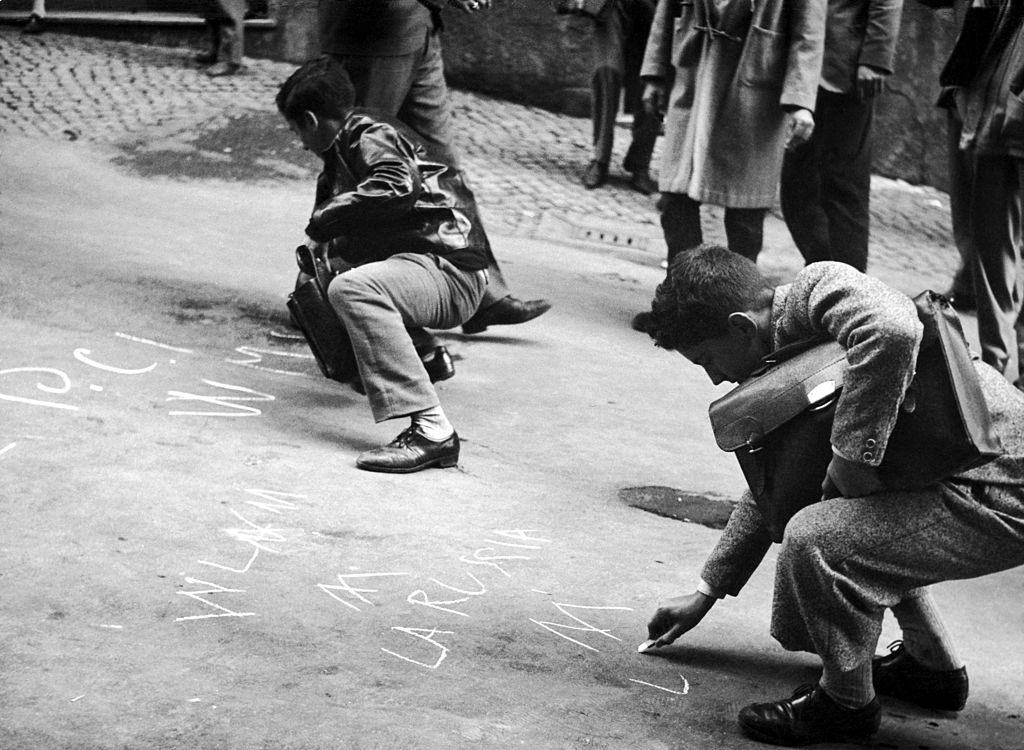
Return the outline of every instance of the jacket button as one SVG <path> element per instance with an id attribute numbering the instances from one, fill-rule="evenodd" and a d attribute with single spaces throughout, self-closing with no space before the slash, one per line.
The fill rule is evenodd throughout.
<path id="1" fill-rule="evenodd" d="M 876 444 L 876 440 L 870 438 L 866 440 L 866 444 L 868 448 L 873 448 Z"/>
<path id="2" fill-rule="evenodd" d="M 873 453 L 869 451 L 867 451 L 863 453 L 862 458 L 866 461 L 870 461 L 873 457 Z"/>

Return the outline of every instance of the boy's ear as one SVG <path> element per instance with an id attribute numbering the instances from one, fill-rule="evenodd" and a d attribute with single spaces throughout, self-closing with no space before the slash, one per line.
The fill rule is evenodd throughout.
<path id="1" fill-rule="evenodd" d="M 304 110 L 300 115 L 300 124 L 302 127 L 311 131 L 315 131 L 319 126 L 319 119 L 314 111 L 308 110 Z"/>
<path id="2" fill-rule="evenodd" d="M 759 333 L 758 324 L 750 314 L 745 312 L 732 312 L 728 318 L 728 323 L 730 327 L 745 338 L 750 339 L 754 339 L 759 337 Z"/>

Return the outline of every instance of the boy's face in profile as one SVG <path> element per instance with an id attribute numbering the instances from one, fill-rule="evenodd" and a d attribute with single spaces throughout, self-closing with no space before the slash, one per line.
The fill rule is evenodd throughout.
<path id="1" fill-rule="evenodd" d="M 756 325 L 752 330 L 746 327 L 730 325 L 727 333 L 718 337 L 706 339 L 690 346 L 680 347 L 677 351 L 693 363 L 703 368 L 713 384 L 717 385 L 725 381 L 737 383 L 747 378 L 759 365 L 762 358 L 768 353 L 757 333 Z"/>
<path id="2" fill-rule="evenodd" d="M 285 119 L 291 132 L 298 137 L 304 149 L 316 153 L 321 153 L 319 134 L 317 126 L 317 122 L 315 118 L 305 117 L 295 120 L 285 117 Z"/>

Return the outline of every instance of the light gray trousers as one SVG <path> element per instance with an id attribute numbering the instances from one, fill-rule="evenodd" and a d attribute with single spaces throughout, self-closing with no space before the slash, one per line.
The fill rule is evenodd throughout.
<path id="1" fill-rule="evenodd" d="M 880 634 L 884 610 L 915 594 L 915 589 L 946 580 L 973 578 L 1024 564 L 1024 487 L 949 481 L 919 491 L 883 493 L 865 498 L 838 498 L 808 506 L 795 515 L 787 525 L 777 562 L 771 633 L 786 649 L 816 652 L 826 665 L 848 672 L 872 657 Z"/>
<path id="2" fill-rule="evenodd" d="M 375 421 L 380 422 L 438 406 L 439 400 L 408 329 L 427 328 L 445 329 L 459 326 L 477 310 L 487 284 L 486 271 L 463 271 L 445 259 L 432 254 L 400 253 L 383 260 L 355 267 L 335 277 L 329 286 L 328 295 L 346 328 Z"/>

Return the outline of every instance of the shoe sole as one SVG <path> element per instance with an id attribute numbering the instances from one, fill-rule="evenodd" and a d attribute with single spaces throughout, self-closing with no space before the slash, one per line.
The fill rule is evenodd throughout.
<path id="1" fill-rule="evenodd" d="M 741 730 L 750 738 L 760 742 L 777 746 L 805 746 L 814 744 L 839 743 L 862 744 L 868 742 L 875 732 L 859 735 L 845 734 L 827 738 L 810 738 L 806 740 L 794 742 L 784 740 L 754 727 L 749 727 L 740 722 Z"/>
<path id="2" fill-rule="evenodd" d="M 492 322 L 485 325 L 471 325 L 463 324 L 462 329 L 462 333 L 470 335 L 486 331 L 489 326 L 494 325 L 519 325 L 528 322 L 537 318 L 549 311 L 553 305 L 549 304 L 522 320 L 510 323 L 498 322 Z"/>
<path id="3" fill-rule="evenodd" d="M 408 474 L 430 468 L 452 468 L 457 466 L 458 462 L 458 455 L 437 458 L 414 467 L 403 468 L 372 465 L 361 465 L 357 462 L 356 466 L 360 469 L 379 473 L 402 474 Z"/>

